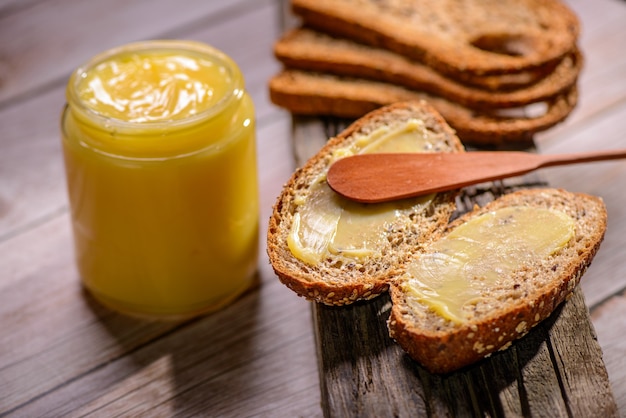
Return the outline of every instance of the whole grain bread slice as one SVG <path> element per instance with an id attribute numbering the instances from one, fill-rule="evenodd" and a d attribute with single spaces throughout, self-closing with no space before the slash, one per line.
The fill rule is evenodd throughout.
<path id="1" fill-rule="evenodd" d="M 396 128 L 415 118 L 421 122 L 432 144 L 423 152 L 460 152 L 464 149 L 453 131 L 436 111 L 425 102 L 414 101 L 398 103 L 378 109 L 359 119 L 338 135 L 330 139 L 324 147 L 301 168 L 297 170 L 285 185 L 274 206 L 269 222 L 267 238 L 267 251 L 274 270 L 280 280 L 299 295 L 308 299 L 331 305 L 345 305 L 358 300 L 374 298 L 388 289 L 390 279 L 400 273 L 398 269 L 411 254 L 420 250 L 423 244 L 446 226 L 455 208 L 455 192 L 437 194 L 428 205 L 417 208 L 405 205 L 393 222 L 386 230 L 381 253 L 359 260 L 349 260 L 329 254 L 317 264 L 312 265 L 294 256 L 288 245 L 289 234 L 299 207 L 298 203 L 307 198 L 313 184 L 318 183 L 338 154 L 381 127 Z"/>
<path id="2" fill-rule="evenodd" d="M 511 89 L 510 79 L 501 78 L 500 83 L 495 76 L 488 82 L 492 89 L 477 88 L 451 79 L 420 63 L 390 51 L 365 45 L 346 39 L 338 38 L 306 28 L 298 28 L 285 33 L 274 45 L 274 55 L 288 68 L 368 79 L 399 85 L 439 96 L 473 109 L 485 109 L 517 107 L 550 99 L 570 89 L 576 82 L 582 66 L 582 56 L 577 50 L 568 55 L 547 75 L 531 84 L 524 83 L 521 88 Z M 492 90 L 496 83 L 500 86 L 501 90 Z M 501 86 L 506 83 L 506 89 Z"/>
<path id="3" fill-rule="evenodd" d="M 323 32 L 356 40 L 369 45 L 385 48 L 425 64 L 454 78 L 469 74 L 480 76 L 497 74 L 516 73 L 552 65 L 561 60 L 574 49 L 579 33 L 579 23 L 575 14 L 565 5 L 558 0 L 416 0 L 410 2 L 399 0 L 292 0 L 292 9 L 306 24 Z"/>
<path id="4" fill-rule="evenodd" d="M 411 100 L 427 100 L 457 133 L 463 142 L 469 144 L 494 144 L 529 141 L 535 133 L 545 130 L 565 120 L 577 104 L 578 96 L 577 89 L 575 85 L 567 91 L 545 102 L 534 104 L 542 107 L 538 115 L 534 115 L 533 109 L 515 109 L 510 113 L 504 113 L 499 110 L 474 110 L 444 98 L 386 83 L 362 79 L 340 77 L 332 75 L 294 70 L 284 70 L 272 78 L 269 83 L 270 97 L 273 103 L 286 109 L 295 114 L 316 115 L 329 115 L 348 118 L 357 118 L 377 108 L 397 102 Z"/>
<path id="5" fill-rule="evenodd" d="M 388 323 L 390 334 L 408 354 L 431 372 L 446 373 L 476 362 L 495 351 L 505 349 L 514 340 L 520 338 L 541 321 L 545 319 L 570 295 L 594 257 L 603 239 L 606 227 L 606 209 L 601 199 L 583 194 L 576 194 L 556 189 L 529 189 L 505 195 L 482 208 L 478 208 L 451 223 L 442 236 L 454 231 L 456 227 L 480 215 L 499 208 L 515 206 L 546 208 L 563 212 L 575 220 L 575 233 L 565 247 L 544 259 L 532 260 L 531 264 L 519 269 L 490 289 L 483 300 L 472 307 L 468 321 L 460 324 L 443 318 L 417 299 L 414 294 L 407 290 L 409 275 L 405 274 L 396 279 L 391 286 L 392 311 Z"/>

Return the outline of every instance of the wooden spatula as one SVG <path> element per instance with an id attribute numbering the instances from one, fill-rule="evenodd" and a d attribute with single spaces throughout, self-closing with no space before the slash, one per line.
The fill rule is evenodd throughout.
<path id="1" fill-rule="evenodd" d="M 388 154 L 364 154 L 343 158 L 331 165 L 327 175 L 328 184 L 333 190 L 347 198 L 364 203 L 374 203 L 394 200 L 461 188 L 470 185 L 524 174 L 545 167 L 626 158 L 626 149 L 600 152 L 553 155 L 544 155 L 527 152 L 518 152 L 494 151 L 458 153 L 410 153 Z"/>

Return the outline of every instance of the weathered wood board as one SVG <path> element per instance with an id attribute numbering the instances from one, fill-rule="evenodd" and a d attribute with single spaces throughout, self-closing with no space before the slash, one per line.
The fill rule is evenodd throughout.
<path id="1" fill-rule="evenodd" d="M 317 304 L 313 305 L 323 412 L 327 417 L 368 416 L 377 417 L 398 416 L 502 416 L 506 417 L 529 416 L 564 417 L 617 416 L 617 410 L 602 357 L 582 291 L 578 287 L 570 300 L 560 306 L 554 314 L 507 350 L 496 354 L 469 368 L 443 376 L 431 374 L 409 358 L 388 335 L 386 323 L 391 303 L 386 295 L 369 302 L 338 308 Z M 293 137 L 297 165 L 301 165 L 323 145 L 326 139 L 336 134 L 346 126 L 348 122 L 339 120 L 295 117 Z M 482 205 L 503 193 L 521 187 L 532 187 L 546 185 L 536 176 L 529 176 L 476 186 L 464 190 L 457 202 L 459 213 L 469 210 L 475 204 Z"/>

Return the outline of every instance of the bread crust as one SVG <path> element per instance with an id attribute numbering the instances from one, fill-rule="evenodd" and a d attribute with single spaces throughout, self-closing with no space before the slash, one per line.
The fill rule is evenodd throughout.
<path id="1" fill-rule="evenodd" d="M 473 1 L 420 0 L 409 3 L 391 0 L 377 1 L 345 0 L 292 0 L 292 9 L 307 25 L 322 31 L 393 51 L 421 62 L 452 78 L 462 77 L 468 74 L 475 76 L 514 73 L 546 67 L 558 62 L 573 49 L 580 30 L 579 22 L 575 14 L 566 6 L 557 0 Z"/>
<path id="2" fill-rule="evenodd" d="M 546 109 L 544 113 L 534 117 L 504 115 L 498 111 L 476 111 L 446 99 L 386 83 L 354 78 L 342 78 L 332 75 L 292 70 L 285 70 L 271 78 L 269 83 L 270 97 L 273 103 L 287 109 L 294 114 L 317 115 L 330 115 L 349 118 L 357 118 L 379 107 L 406 100 L 424 100 L 429 102 L 455 130 L 464 143 L 483 145 L 530 141 L 535 133 L 548 129 L 566 119 L 578 103 L 578 91 L 576 86 L 542 104 Z"/>
<path id="3" fill-rule="evenodd" d="M 271 264 L 279 280 L 302 297 L 329 305 L 343 305 L 375 297 L 387 291 L 390 279 L 402 272 L 399 268 L 411 252 L 419 251 L 425 239 L 429 239 L 445 228 L 454 209 L 456 192 L 438 194 L 430 205 L 424 210 L 406 217 L 410 225 L 397 232 L 392 228 L 391 234 L 398 235 L 398 242 L 388 237 L 391 242 L 385 254 L 359 262 L 345 263 L 338 265 L 337 260 L 325 260 L 319 265 L 310 265 L 296 258 L 288 249 L 287 239 L 296 209 L 294 201 L 298 195 L 307 191 L 318 174 L 328 169 L 332 159 L 333 151 L 355 142 L 359 136 L 371 131 L 384 124 L 398 124 L 411 118 L 418 118 L 424 121 L 426 128 L 436 136 L 437 152 L 463 152 L 463 147 L 454 132 L 431 106 L 421 100 L 398 103 L 375 110 L 355 122 L 337 136 L 330 139 L 324 147 L 301 168 L 296 171 L 285 185 L 274 206 L 269 222 L 267 240 L 267 250 Z"/>
<path id="4" fill-rule="evenodd" d="M 576 194 L 557 189 L 531 189 L 508 194 L 482 208 L 478 208 L 450 224 L 444 235 L 466 221 L 494 209 L 514 205 L 521 205 L 561 210 L 573 217 L 576 222 L 575 236 L 566 247 L 550 257 L 549 262 L 539 263 L 542 268 L 532 272 L 536 276 L 541 274 L 541 286 L 533 283 L 530 275 L 522 275 L 525 280 L 518 285 L 522 292 L 522 296 L 508 300 L 486 315 L 461 325 L 456 325 L 437 317 L 437 322 L 431 322 L 433 312 L 428 313 L 428 309 L 401 290 L 405 279 L 401 277 L 394 281 L 390 289 L 392 308 L 388 325 L 390 334 L 409 355 L 433 373 L 447 373 L 471 364 L 498 350 L 506 349 L 513 341 L 523 336 L 540 322 L 549 317 L 556 307 L 569 297 L 593 259 L 603 239 L 606 228 L 606 210 L 601 199 L 583 194 Z"/>
<path id="5" fill-rule="evenodd" d="M 488 90 L 471 86 L 446 77 L 418 62 L 411 60 L 392 52 L 364 45 L 345 39 L 341 39 L 306 28 L 299 28 L 286 32 L 274 45 L 274 54 L 287 68 L 305 71 L 324 72 L 341 76 L 361 78 L 401 85 L 407 88 L 433 94 L 473 109 L 487 109 L 517 107 L 550 99 L 571 88 L 576 82 L 583 63 L 582 54 L 576 49 L 559 62 L 547 75 L 537 80 L 531 77 L 493 77 L 489 80 L 485 79 L 484 84 L 489 86 Z M 512 88 L 511 83 L 515 80 L 521 83 Z M 523 80 L 535 80 L 530 83 Z"/>

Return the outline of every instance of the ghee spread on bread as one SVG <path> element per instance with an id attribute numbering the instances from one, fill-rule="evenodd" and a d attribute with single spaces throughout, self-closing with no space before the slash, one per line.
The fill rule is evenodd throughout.
<path id="1" fill-rule="evenodd" d="M 410 289 L 415 285 L 413 276 L 424 280 L 425 275 L 413 266 L 391 283 L 391 313 L 388 324 L 390 334 L 410 356 L 434 373 L 447 373 L 473 363 L 498 350 L 504 350 L 552 314 L 557 307 L 571 295 L 599 248 L 606 229 L 607 212 L 601 198 L 579 193 L 571 193 L 560 189 L 532 188 L 507 193 L 482 207 L 477 206 L 450 223 L 445 232 L 430 243 L 421 254 L 436 254 L 439 248 L 450 248 L 455 246 L 445 242 L 451 238 L 461 248 L 453 248 L 458 253 L 466 253 L 459 258 L 469 260 L 462 274 L 469 277 L 470 285 L 469 297 L 463 296 L 465 303 L 455 305 L 461 321 L 448 320 L 429 304 L 416 292 Z M 440 289 L 451 284 L 431 284 L 439 293 L 451 293 Z M 468 293 L 467 288 L 458 293 Z M 449 274 L 445 271 L 433 274 Z M 484 288 L 480 280 L 486 280 Z"/>
<path id="2" fill-rule="evenodd" d="M 432 195 L 396 202 L 369 205 L 361 204 L 343 198 L 331 190 L 326 182 L 326 170 L 316 178 L 306 195 L 297 200 L 297 208 L 288 238 L 289 249 L 295 257 L 306 263 L 314 265 L 318 263 L 329 253 L 338 256 L 355 259 L 362 259 L 377 253 L 389 227 L 403 210 L 409 210 L 429 204 L 432 199 Z M 382 126 L 369 134 L 361 137 L 350 146 L 336 150 L 333 154 L 333 160 L 355 154 L 370 153 L 405 152 L 423 152 L 429 150 L 429 137 L 422 121 L 417 119 L 410 119 L 403 124 L 395 127 Z"/>
<path id="3" fill-rule="evenodd" d="M 490 291 L 519 269 L 532 268 L 535 261 L 544 259 L 567 245 L 574 235 L 575 221 L 565 213 L 551 209 L 520 206 L 511 206 L 488 212 L 461 225 L 449 234 L 434 243 L 428 253 L 420 255 L 407 268 L 406 290 L 416 296 L 418 300 L 443 317 L 458 324 L 468 320 L 471 313 L 471 305 L 491 296 Z"/>
<path id="4" fill-rule="evenodd" d="M 393 145 L 396 152 L 418 151 L 425 152 L 464 152 L 463 146 L 454 132 L 440 115 L 425 102 L 411 101 L 397 103 L 378 109 L 355 121 L 327 140 L 322 148 L 291 175 L 276 200 L 268 223 L 267 252 L 274 271 L 281 282 L 302 297 L 328 305 L 341 306 L 376 297 L 389 289 L 390 281 L 401 273 L 400 267 L 416 252 L 421 251 L 425 244 L 444 230 L 455 208 L 456 191 L 434 194 L 430 200 L 419 199 L 396 202 L 389 215 L 379 206 L 380 213 L 364 212 L 376 210 L 348 204 L 350 211 L 326 198 L 331 192 L 325 181 L 328 168 L 339 158 L 362 152 L 390 152 L 388 145 Z M 333 214 L 331 223 L 325 216 L 319 226 L 314 223 L 321 218 L 313 206 L 330 207 L 330 211 L 342 212 L 341 221 Z M 392 222 L 381 221 L 382 236 L 368 225 L 370 218 L 361 222 L 363 213 L 369 218 L 390 217 Z M 374 235 L 375 247 L 366 242 Z"/>
<path id="5" fill-rule="evenodd" d="M 423 121 L 428 141 L 423 144 L 425 152 L 463 152 L 462 144 L 440 115 L 425 102 L 399 102 L 370 113 L 328 140 L 322 148 L 291 176 L 276 201 L 268 226 L 267 249 L 270 262 L 279 280 L 298 295 L 328 305 L 341 306 L 373 298 L 389 290 L 391 300 L 388 327 L 390 336 L 415 360 L 432 373 L 447 373 L 471 364 L 498 350 L 504 349 L 550 315 L 573 291 L 598 250 L 606 229 L 606 208 L 600 198 L 557 189 L 543 188 L 512 191 L 481 207 L 477 206 L 451 221 L 458 196 L 456 192 L 434 194 L 428 204 L 396 208 L 397 217 L 383 229 L 380 254 L 376 248 L 371 255 L 363 256 L 360 250 L 370 250 L 362 235 L 371 236 L 365 221 L 351 228 L 354 233 L 332 243 L 324 238 L 309 247 L 321 248 L 319 260 L 308 263 L 295 255 L 288 241 L 296 238 L 302 241 L 301 231 L 304 208 L 311 204 L 316 188 L 324 186 L 326 173 L 332 162 L 344 155 L 364 151 L 374 136 L 406 127 L 413 118 Z M 425 289 L 411 290 L 413 276 L 423 280 L 424 275 L 415 271 L 414 261 L 424 254 L 434 253 L 441 240 L 461 241 L 461 249 L 443 242 L 440 253 L 448 247 L 495 270 L 505 268 L 513 273 L 481 274 L 495 283 L 476 290 L 473 286 L 461 291 L 469 294 L 461 309 L 462 322 L 446 319 L 424 300 Z M 332 252 L 347 241 L 356 242 L 350 250 L 363 257 L 337 255 Z M 424 283 L 442 295 L 446 293 L 448 284 Z M 502 265 L 501 258 L 513 259 L 522 263 L 520 268 Z M 329 237 L 335 239 L 336 225 L 331 223 Z M 372 145 L 371 152 L 390 151 Z M 512 220 L 518 225 L 511 228 L 505 225 Z M 529 257 L 527 247 L 536 248 Z M 484 245 L 483 232 L 490 236 Z M 309 207 L 310 211 L 315 215 L 317 208 Z M 301 223 L 294 226 L 297 217 Z"/>

